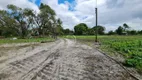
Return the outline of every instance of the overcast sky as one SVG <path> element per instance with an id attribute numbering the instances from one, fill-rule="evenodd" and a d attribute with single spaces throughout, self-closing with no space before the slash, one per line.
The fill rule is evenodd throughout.
<path id="1" fill-rule="evenodd" d="M 86 23 L 89 27 L 93 27 L 95 24 L 95 12 L 96 0 L 0 0 L 0 9 L 6 9 L 6 5 L 9 4 L 13 4 L 19 7 L 24 8 L 31 8 L 39 12 L 38 7 L 39 6 L 41 2 L 45 4 L 47 4 L 53 9 L 56 11 L 57 15 L 63 22 L 63 27 L 73 29 L 74 26 L 79 23 Z M 102 25 L 106 27 L 106 31 L 113 30 L 122 25 L 123 23 L 127 23 L 132 29 L 140 30 L 141 29 L 142 31 L 142 0 L 98 0 L 98 4 L 99 18 L 99 25 Z"/>

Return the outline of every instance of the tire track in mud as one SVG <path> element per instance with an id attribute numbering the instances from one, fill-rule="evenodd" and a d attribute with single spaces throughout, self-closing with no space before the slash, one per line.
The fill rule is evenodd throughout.
<path id="1" fill-rule="evenodd" d="M 68 47 L 70 46 L 66 40 L 64 40 L 64 44 L 61 46 L 65 46 L 59 49 L 61 50 L 58 49 L 58 51 L 54 53 L 52 53 L 51 57 L 49 56 L 51 58 L 53 58 L 49 60 L 51 61 L 45 60 L 44 64 L 39 68 L 41 69 L 34 69 L 35 71 L 30 72 L 32 73 L 26 74 L 27 75 L 23 77 L 22 76 L 23 80 L 61 80 L 59 79 L 66 80 L 64 79 L 78 80 L 78 76 L 74 75 L 75 73 L 79 71 L 77 71 L 76 71 L 74 69 L 70 67 L 70 69 L 74 70 L 75 71 L 75 72 L 72 73 L 71 71 L 68 73 L 67 69 L 66 72 L 63 65 L 67 65 L 65 63 L 63 64 L 59 61 L 61 61 L 61 58 L 59 59 L 58 60 L 59 56 L 62 56 L 62 52 L 61 51 L 65 50 L 68 45 Z M 70 65 L 74 66 L 71 64 L 69 64 L 68 68 Z M 67 76 L 66 74 L 67 71 Z M 50 58 L 46 58 L 48 59 Z M 32 74 L 33 73 L 35 74 Z M 30 75 L 32 76 L 29 76 Z"/>
<path id="2" fill-rule="evenodd" d="M 54 45 L 48 50 L 44 50 L 37 53 L 33 55 L 22 60 L 17 61 L 13 62 L 6 66 L 6 68 L 0 72 L 0 74 L 7 74 L 7 76 L 8 78 L 4 80 L 10 79 L 11 80 L 22 80 L 20 79 L 27 75 L 35 69 L 39 67 L 40 67 L 40 65 L 46 61 L 49 57 L 54 57 L 55 53 L 54 55 L 54 51 L 56 54 L 56 52 L 59 48 L 59 46 L 63 44 L 63 41 L 58 42 L 60 43 Z M 1 80 L 1 76 L 0 78 Z"/>
<path id="3" fill-rule="evenodd" d="M 123 71 L 119 65 L 118 65 L 113 61 L 104 56 L 103 54 L 96 50 L 94 50 L 88 46 L 77 43 L 76 43 L 73 41 L 66 39 L 62 39 L 61 41 L 50 47 L 50 50 L 44 50 L 26 58 L 18 61 L 13 62 L 9 64 L 7 69 L 6 69 L 1 73 L 6 74 L 8 73 L 7 79 L 6 77 L 1 80 L 5 80 L 48 80 L 107 80 L 115 80 L 113 79 L 120 80 L 134 80 L 136 79 L 132 79 L 124 70 Z"/>
<path id="4" fill-rule="evenodd" d="M 77 58 L 78 56 L 79 55 L 75 53 L 78 53 L 78 50 L 74 51 L 73 50 L 73 48 L 75 44 L 70 41 L 67 40 L 65 41 L 67 45 L 65 46 L 67 47 L 58 52 L 61 53 L 62 53 L 59 58 L 60 59 L 55 60 L 50 63 L 45 65 L 45 67 L 43 67 L 38 73 L 37 71 L 37 75 L 32 78 L 32 80 L 92 80 L 96 79 L 95 76 L 88 71 L 83 69 L 86 67 L 82 65 L 85 65 L 81 63 L 78 63 L 78 61 L 81 62 L 79 61 L 84 61 Z M 75 60 L 72 59 L 76 56 L 77 59 Z M 77 65 L 74 65 L 75 62 L 77 62 Z M 74 52 L 72 54 L 71 50 L 72 51 Z"/>
<path id="5" fill-rule="evenodd" d="M 60 65 L 63 65 L 59 62 L 62 61 L 60 59 L 62 58 L 58 59 L 60 55 L 61 57 L 63 55 L 61 51 L 65 50 L 67 47 L 68 46 L 70 45 L 68 43 L 65 39 L 64 41 L 64 45 L 60 45 L 65 47 L 60 48 L 60 51 L 59 49 L 57 53 L 52 56 L 54 56 L 54 60 L 53 58 L 50 62 L 46 63 L 45 64 L 43 68 L 41 68 L 37 73 L 36 71 L 37 74 L 30 80 L 60 80 L 61 75 L 62 76 L 65 77 L 63 76 L 67 77 L 71 77 L 69 75 L 65 76 L 64 71 L 62 74 L 61 72 L 60 74 L 61 68 L 63 72 L 64 67 L 63 69 L 63 66 Z M 62 80 L 64 80 L 63 78 Z"/>
<path id="6" fill-rule="evenodd" d="M 24 77 L 22 77 L 22 80 L 35 80 L 37 77 L 40 78 L 39 80 L 43 79 L 48 80 L 49 78 L 52 79 L 56 78 L 58 80 L 59 78 L 59 74 L 58 76 L 59 72 L 58 74 L 59 71 L 57 70 L 60 70 L 60 66 L 57 62 L 57 64 L 53 64 L 57 61 L 59 61 L 56 59 L 58 59 L 60 55 L 62 55 L 60 51 L 61 50 L 67 49 L 66 48 L 67 45 L 68 47 L 68 42 L 67 44 L 66 40 L 62 40 L 63 44 L 58 45 L 61 47 L 57 49 L 56 52 L 50 54 L 45 61 L 44 60 L 41 64 L 42 67 L 38 67 L 35 69 L 32 70 L 34 71 L 29 71 L 29 74 L 24 75 Z"/>
<path id="7" fill-rule="evenodd" d="M 21 80 L 31 80 L 33 76 L 37 75 L 36 74 L 44 65 L 45 64 L 51 63 L 52 60 L 56 60 L 54 59 L 56 58 L 60 55 L 58 55 L 58 49 L 56 52 L 52 53 L 42 62 L 37 66 L 29 71 L 27 72 L 29 73 L 27 73 L 21 77 Z"/>

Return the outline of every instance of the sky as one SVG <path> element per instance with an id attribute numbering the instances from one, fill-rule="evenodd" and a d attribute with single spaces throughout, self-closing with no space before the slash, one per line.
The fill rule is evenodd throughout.
<path id="1" fill-rule="evenodd" d="M 13 4 L 19 7 L 24 8 L 29 8 L 33 9 L 38 12 L 39 12 L 38 6 L 39 8 L 40 3 L 43 3 L 48 5 L 53 9 L 54 9 L 56 13 L 58 18 L 60 18 L 63 22 L 63 26 L 64 28 L 68 28 L 73 30 L 74 26 L 80 23 L 86 23 L 89 27 L 93 27 L 95 24 L 95 14 L 96 0 L 0 0 L 0 9 L 6 9 L 6 5 L 9 4 Z M 142 0 L 99 0 L 97 1 L 98 13 L 98 24 L 104 26 L 106 29 L 106 31 L 114 30 L 119 27 L 117 26 L 121 26 L 124 24 L 122 23 L 127 23 L 131 28 L 132 29 L 138 30 L 142 30 Z"/>

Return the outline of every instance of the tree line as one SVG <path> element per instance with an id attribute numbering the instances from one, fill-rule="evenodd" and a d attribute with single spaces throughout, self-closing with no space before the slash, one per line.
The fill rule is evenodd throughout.
<path id="1" fill-rule="evenodd" d="M 97 33 L 100 35 L 107 35 L 105 34 L 112 35 L 131 35 L 142 34 L 142 29 L 141 31 L 131 30 L 130 31 L 130 27 L 125 23 L 124 22 L 123 26 L 119 26 L 118 29 L 114 30 L 115 31 L 110 31 L 107 33 L 105 33 L 105 27 L 101 26 L 102 25 L 95 26 L 91 28 L 89 27 L 84 23 L 80 23 L 75 26 L 74 25 L 74 30 L 67 29 L 63 29 L 62 24 L 62 22 L 60 18 L 57 18 L 55 11 L 49 6 L 45 4 L 41 3 L 41 4 L 39 7 L 40 12 L 38 13 L 35 11 L 31 9 L 27 8 L 21 8 L 14 5 L 7 5 L 7 9 L 5 10 L 0 10 L 0 36 L 9 37 L 14 37 L 27 38 L 34 36 L 38 36 L 42 37 L 47 36 L 51 36 L 54 38 L 55 38 L 59 35 L 94 35 Z"/>
<path id="2" fill-rule="evenodd" d="M 120 35 L 142 35 L 142 30 L 131 30 L 131 27 L 125 23 L 123 25 L 118 27 L 116 30 L 112 31 L 112 30 L 107 33 L 109 35 L 117 35 L 115 34 Z"/>
<path id="3" fill-rule="evenodd" d="M 51 35 L 52 37 L 56 37 L 58 35 L 64 34 L 64 29 L 62 27 L 62 21 L 58 18 L 57 17 L 55 11 L 48 6 L 48 5 L 41 3 L 41 5 L 39 7 L 40 12 L 38 13 L 35 11 L 31 9 L 27 8 L 25 8 L 23 9 L 14 5 L 7 5 L 7 9 L 5 10 L 0 10 L 0 36 L 9 37 L 15 36 L 17 37 L 24 38 L 32 36 L 44 36 Z"/>
<path id="4" fill-rule="evenodd" d="M 96 33 L 96 29 L 97 31 L 97 33 L 101 35 L 104 35 L 105 34 L 104 30 L 105 32 L 105 27 L 98 25 L 100 26 L 94 26 L 93 28 L 89 28 L 85 23 L 81 23 L 77 25 L 74 27 L 74 34 L 77 35 L 95 35 Z"/>
<path id="5" fill-rule="evenodd" d="M 100 35 L 142 35 L 142 30 L 136 31 L 138 30 L 131 30 L 131 27 L 127 24 L 125 23 L 121 26 L 120 26 L 115 30 L 114 31 L 112 30 L 108 32 L 105 32 L 105 27 L 100 25 L 92 27 L 93 28 L 89 28 L 85 23 L 81 23 L 75 26 L 74 27 L 74 34 L 77 35 L 95 35 L 96 33 Z"/>

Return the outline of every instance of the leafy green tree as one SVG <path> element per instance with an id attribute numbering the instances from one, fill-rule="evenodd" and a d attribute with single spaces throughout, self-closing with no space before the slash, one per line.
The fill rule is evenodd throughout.
<path id="1" fill-rule="evenodd" d="M 130 28 L 125 22 L 123 25 L 125 31 Z"/>
<path id="2" fill-rule="evenodd" d="M 64 29 L 63 32 L 65 35 L 71 35 L 75 33 L 71 30 L 69 29 Z"/>
<path id="3" fill-rule="evenodd" d="M 57 21 L 56 31 L 56 35 L 63 35 L 64 34 L 63 31 L 62 22 L 59 18 Z"/>
<path id="4" fill-rule="evenodd" d="M 55 18 L 56 14 L 54 10 L 50 8 L 51 7 L 45 4 L 41 3 L 40 8 L 39 6 L 40 12 L 40 13 L 36 15 L 35 16 L 34 18 L 36 26 L 37 26 L 39 35 L 45 36 L 46 35 L 53 35 L 54 36 L 58 34 L 58 32 L 61 32 L 58 30 L 61 30 L 61 25 L 62 27 L 61 23 L 62 24 L 61 20 Z"/>
<path id="5" fill-rule="evenodd" d="M 39 27 L 39 33 L 43 35 L 45 35 L 46 32 L 49 33 L 49 31 L 53 31 L 51 32 L 53 33 L 56 31 L 54 30 L 57 25 L 57 20 L 55 18 L 56 14 L 54 10 L 50 8 L 51 7 L 45 4 L 41 3 L 40 8 L 40 14 L 38 15 L 40 20 Z"/>
<path id="6" fill-rule="evenodd" d="M 111 30 L 111 31 L 108 32 L 108 35 L 114 35 L 115 33 L 115 32 Z"/>
<path id="7" fill-rule="evenodd" d="M 69 35 L 70 31 L 69 29 L 64 29 L 64 33 L 65 35 Z"/>
<path id="8" fill-rule="evenodd" d="M 128 32 L 130 33 L 128 34 L 133 35 L 137 35 L 137 31 L 136 30 L 132 30 Z"/>
<path id="9" fill-rule="evenodd" d="M 35 15 L 33 10 L 27 8 L 22 11 L 24 11 L 23 14 L 24 14 L 27 26 L 27 28 L 32 27 L 33 27 L 34 23 L 34 17 Z"/>
<path id="10" fill-rule="evenodd" d="M 39 6 L 40 12 L 38 13 L 34 13 L 34 11 L 30 9 L 27 8 L 23 9 L 18 7 L 14 5 L 7 5 L 7 10 L 0 10 L 0 35 L 9 36 L 18 36 L 22 38 L 24 38 L 28 36 L 29 35 L 39 35 L 43 36 L 48 35 L 53 35 L 55 36 L 63 34 L 62 21 L 60 19 L 56 19 L 56 14 L 53 9 L 51 9 L 48 5 L 41 3 L 40 8 Z"/>
<path id="11" fill-rule="evenodd" d="M 17 31 L 21 38 L 23 38 L 27 36 L 28 34 L 29 29 L 31 25 L 32 23 L 33 25 L 34 20 L 33 19 L 34 13 L 33 15 L 33 10 L 27 9 L 28 8 L 24 9 L 20 8 L 14 5 L 8 5 L 7 7 L 9 12 L 8 13 L 11 17 L 12 18 L 15 20 L 16 24 L 15 28 L 16 28 Z"/>
<path id="12" fill-rule="evenodd" d="M 88 27 L 85 23 L 81 23 L 79 24 L 74 27 L 75 35 L 86 35 L 87 33 Z"/>
<path id="13" fill-rule="evenodd" d="M 95 30 L 92 28 L 88 28 L 87 33 L 89 35 L 95 35 Z"/>
<path id="14" fill-rule="evenodd" d="M 138 31 L 139 32 L 137 33 L 142 35 L 142 30 Z"/>
<path id="15" fill-rule="evenodd" d="M 15 20 L 12 18 L 11 19 L 11 15 L 9 15 L 7 11 L 3 10 L 0 10 L 0 25 L 1 35 L 6 37 L 13 36 L 17 36 L 18 34 L 18 33 L 15 26 L 17 25 Z"/>
<path id="16" fill-rule="evenodd" d="M 105 27 L 98 25 L 100 26 L 95 27 L 97 26 L 93 27 L 94 32 L 95 31 L 98 31 L 98 34 L 103 35 L 105 34 L 104 30 L 105 32 Z"/>
<path id="17" fill-rule="evenodd" d="M 8 10 L 9 11 L 10 11 L 9 15 L 13 18 L 14 18 L 15 22 L 16 20 L 16 24 L 15 28 L 19 31 L 17 31 L 19 35 L 20 35 L 23 39 L 26 34 L 26 32 L 25 28 L 26 30 L 25 25 L 24 17 L 22 9 L 14 5 L 9 5 L 7 6 Z"/>
<path id="18" fill-rule="evenodd" d="M 118 35 L 122 35 L 124 30 L 123 27 L 119 26 L 117 30 L 116 28 L 116 32 Z"/>

